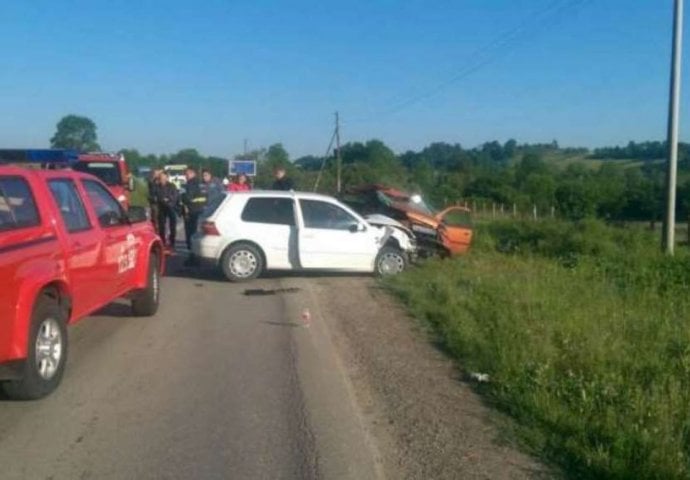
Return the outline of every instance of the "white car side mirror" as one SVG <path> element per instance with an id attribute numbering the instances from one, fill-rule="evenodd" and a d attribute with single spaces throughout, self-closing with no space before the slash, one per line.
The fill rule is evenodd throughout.
<path id="1" fill-rule="evenodd" d="M 348 229 L 351 233 L 355 233 L 362 232 L 366 231 L 366 227 L 367 226 L 362 223 L 358 223 L 356 224 L 352 224 Z"/>

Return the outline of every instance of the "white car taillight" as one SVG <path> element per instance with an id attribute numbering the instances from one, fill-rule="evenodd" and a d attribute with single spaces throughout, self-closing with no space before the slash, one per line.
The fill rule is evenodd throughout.
<path id="1" fill-rule="evenodd" d="M 203 235 L 216 236 L 220 236 L 220 233 L 217 228 L 214 222 L 210 221 L 203 221 L 201 224 L 201 231 Z"/>

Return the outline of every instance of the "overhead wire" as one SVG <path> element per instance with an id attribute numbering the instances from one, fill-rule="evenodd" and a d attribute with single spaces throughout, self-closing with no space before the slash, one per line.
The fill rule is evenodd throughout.
<path id="1" fill-rule="evenodd" d="M 447 79 L 419 93 L 412 95 L 408 98 L 398 102 L 373 114 L 360 118 L 356 118 L 347 123 L 364 123 L 388 114 L 396 113 L 420 101 L 433 97 L 449 87 L 498 59 L 510 51 L 523 41 L 556 18 L 568 11 L 577 8 L 592 0 L 555 0 L 546 7 L 524 19 L 516 26 L 503 33 L 485 45 L 473 52 L 463 66 Z"/>

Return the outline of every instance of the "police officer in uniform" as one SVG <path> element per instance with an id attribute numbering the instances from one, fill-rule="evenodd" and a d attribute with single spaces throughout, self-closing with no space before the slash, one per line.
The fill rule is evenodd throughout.
<path id="1" fill-rule="evenodd" d="M 175 246 L 177 219 L 176 209 L 179 195 L 178 191 L 174 184 L 170 182 L 166 172 L 160 172 L 158 184 L 154 191 L 155 199 L 155 203 L 158 209 L 158 216 L 159 234 L 161 238 L 166 244 L 166 250 L 173 251 Z M 166 239 L 166 222 L 168 229 L 168 235 Z"/>
<path id="2" fill-rule="evenodd" d="M 199 179 L 196 172 L 192 167 L 187 167 L 185 174 L 186 179 L 185 192 L 182 197 L 182 202 L 185 221 L 184 223 L 187 247 L 191 252 L 191 238 L 197 229 L 199 218 L 205 207 L 208 201 L 208 191 L 206 187 Z"/>
<path id="3" fill-rule="evenodd" d="M 152 170 L 148 179 L 147 178 L 148 194 L 148 200 L 150 211 L 150 218 L 155 230 L 160 234 L 159 229 L 159 211 L 158 206 L 157 191 L 159 187 L 159 179 L 160 175 L 163 170 L 157 167 Z"/>

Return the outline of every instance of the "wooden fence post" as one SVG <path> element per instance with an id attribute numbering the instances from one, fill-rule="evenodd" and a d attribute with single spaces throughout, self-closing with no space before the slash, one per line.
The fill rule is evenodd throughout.
<path id="1" fill-rule="evenodd" d="M 536 220 L 538 219 L 538 213 L 536 204 L 533 204 L 533 219 Z"/>

